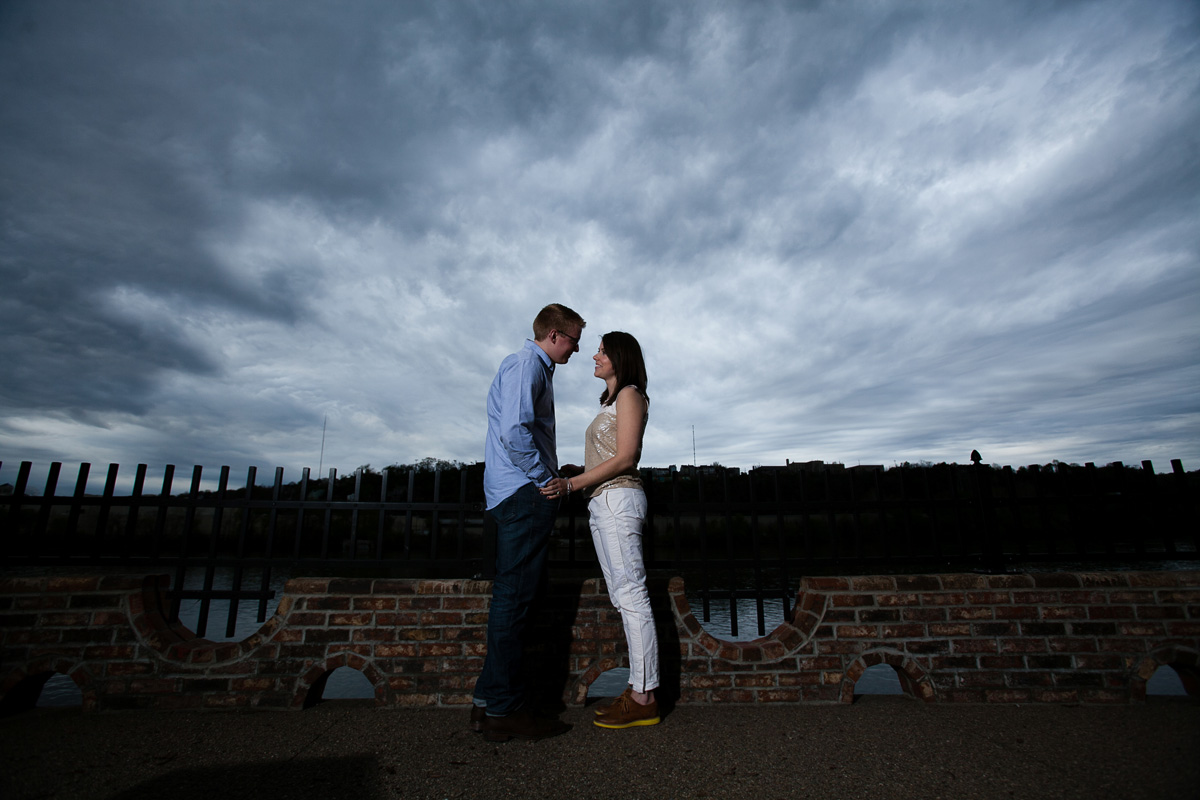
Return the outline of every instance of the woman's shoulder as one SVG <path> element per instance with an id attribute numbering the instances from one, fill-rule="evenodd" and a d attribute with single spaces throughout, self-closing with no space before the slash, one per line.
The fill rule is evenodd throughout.
<path id="1" fill-rule="evenodd" d="M 618 391 L 617 398 L 617 402 L 623 405 L 634 404 L 635 406 L 648 407 L 649 399 L 641 389 L 633 384 L 629 384 Z"/>

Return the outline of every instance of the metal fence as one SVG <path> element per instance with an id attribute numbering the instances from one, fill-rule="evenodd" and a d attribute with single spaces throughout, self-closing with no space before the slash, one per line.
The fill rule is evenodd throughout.
<path id="1" fill-rule="evenodd" d="M 765 630 L 765 603 L 780 604 L 785 617 L 801 575 L 1020 569 L 1068 564 L 1111 565 L 1194 563 L 1198 557 L 1200 472 L 1186 473 L 1177 459 L 1170 474 L 1156 474 L 1148 461 L 1140 468 L 1055 465 L 1017 469 L 951 465 L 840 469 L 833 465 L 757 468 L 748 472 L 717 467 L 641 470 L 650 503 L 645 546 L 648 568 L 682 573 L 706 620 L 715 602 L 728 609 L 732 635 L 738 636 L 739 607 L 749 602 L 760 636 Z M 22 462 L 14 486 L 0 487 L 0 563 L 7 570 L 70 566 L 172 571 L 172 615 L 188 600 L 199 603 L 197 634 L 205 634 L 211 602 L 229 602 L 226 635 L 231 637 L 240 603 L 254 603 L 260 623 L 265 617 L 279 575 L 366 575 L 419 577 L 488 577 L 494 550 L 494 532 L 484 509 L 481 464 L 446 470 L 388 468 L 314 478 L 306 468 L 298 481 L 286 483 L 279 467 L 270 486 L 257 484 L 257 470 L 249 468 L 244 482 L 231 486 L 228 466 L 213 479 L 196 465 L 184 489 L 171 465 L 150 485 L 146 464 L 123 476 L 118 465 L 109 465 L 100 493 L 90 492 L 91 466 L 81 463 L 72 490 L 61 492 L 62 464 L 51 464 L 40 494 L 30 486 L 32 464 Z M 577 497 L 563 507 L 550 545 L 552 569 L 596 571 L 584 502 Z"/>

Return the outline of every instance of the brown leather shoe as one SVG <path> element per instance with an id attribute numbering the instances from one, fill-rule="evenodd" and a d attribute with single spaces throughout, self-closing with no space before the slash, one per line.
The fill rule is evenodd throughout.
<path id="1" fill-rule="evenodd" d="M 472 705 L 470 715 L 470 729 L 474 732 L 479 733 L 483 733 L 486 717 L 486 712 L 485 708 L 478 706 Z"/>
<path id="2" fill-rule="evenodd" d="M 606 715 L 617 705 L 625 698 L 631 696 L 632 690 L 632 685 L 628 685 L 621 695 L 603 702 L 596 708 L 594 712 L 597 717 L 602 717 Z"/>
<path id="3" fill-rule="evenodd" d="M 486 740 L 494 742 L 504 742 L 514 738 L 534 741 L 562 734 L 570 730 L 572 726 L 557 719 L 540 718 L 531 713 L 526 707 L 506 716 L 486 716 L 483 733 Z"/>
<path id="4" fill-rule="evenodd" d="M 660 718 L 656 699 L 645 705 L 638 704 L 631 696 L 621 696 L 605 715 L 599 716 L 594 720 L 594 724 L 602 728 L 619 729 L 641 726 L 649 726 L 659 724 Z"/>

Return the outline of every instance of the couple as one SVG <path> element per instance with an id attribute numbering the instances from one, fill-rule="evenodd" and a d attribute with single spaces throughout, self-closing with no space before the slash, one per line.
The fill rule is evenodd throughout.
<path id="1" fill-rule="evenodd" d="M 636 338 L 624 332 L 605 333 L 595 357 L 595 376 L 605 382 L 600 411 L 585 434 L 585 467 L 557 464 L 552 378 L 556 365 L 565 364 L 578 349 L 585 321 L 568 307 L 553 303 L 541 310 L 533 324 L 534 339 L 503 361 L 488 393 L 484 488 L 488 510 L 497 522 L 496 572 L 487 631 L 487 657 L 475 687 L 471 723 L 490 740 L 540 739 L 566 732 L 571 725 L 540 716 L 528 707 L 521 674 L 522 636 L 532 604 L 545 577 L 548 546 L 560 500 L 582 490 L 589 498 L 590 529 L 611 600 L 620 611 L 629 648 L 630 686 L 613 703 L 597 711 L 595 724 L 610 729 L 658 724 L 660 718 L 654 692 L 658 685 L 658 644 L 645 581 L 641 536 L 646 514 L 646 500 L 637 466 L 648 413 L 645 363 Z"/>

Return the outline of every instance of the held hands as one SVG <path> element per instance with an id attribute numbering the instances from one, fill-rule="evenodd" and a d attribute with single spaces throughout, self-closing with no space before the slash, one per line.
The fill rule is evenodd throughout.
<path id="1" fill-rule="evenodd" d="M 563 478 L 554 478 L 548 482 L 545 486 L 540 488 L 541 493 L 548 499 L 559 499 L 568 497 L 572 488 L 569 479 Z"/>

